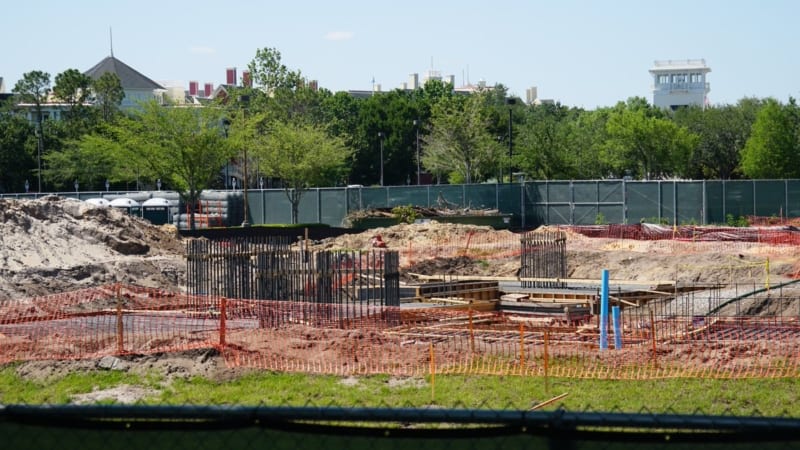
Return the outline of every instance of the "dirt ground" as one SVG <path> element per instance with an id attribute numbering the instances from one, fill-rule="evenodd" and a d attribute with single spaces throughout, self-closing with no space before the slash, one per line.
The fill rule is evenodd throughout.
<path id="1" fill-rule="evenodd" d="M 179 234 L 171 226 L 154 226 L 141 219 L 128 216 L 118 209 L 97 207 L 75 200 L 56 197 L 47 197 L 35 200 L 0 199 L 0 302 L 119 282 L 178 291 L 185 286 L 184 244 Z M 800 251 L 795 247 L 784 248 L 742 243 L 699 243 L 668 241 L 640 241 L 589 238 L 569 232 L 567 238 L 567 277 L 599 279 L 602 269 L 608 269 L 612 279 L 657 281 L 664 280 L 692 283 L 750 283 L 761 286 L 766 280 L 765 267 L 769 258 L 769 282 L 774 285 L 800 277 Z M 160 371 L 175 377 L 201 375 L 220 380 L 233 376 L 236 369 L 229 369 L 215 350 L 179 354 L 135 356 L 89 361 L 36 361 L 18 365 L 17 372 L 26 378 L 43 379 L 74 371 L 91 370 Z M 490 236 L 498 242 L 513 242 L 515 235 L 508 231 L 476 226 L 432 223 L 403 224 L 314 243 L 315 249 L 369 249 L 373 235 L 380 234 L 389 248 L 404 249 L 412 247 L 418 251 L 438 246 L 463 245 L 474 235 Z M 418 260 L 402 271 L 410 273 L 491 276 L 513 276 L 519 268 L 519 257 L 479 260 L 461 257 Z M 123 389 L 118 392 L 97 393 L 95 397 L 73 399 L 78 402 L 110 398 L 127 403 L 152 392 L 133 393 Z M 787 288 L 783 295 L 800 297 L 800 288 Z M 758 305 L 749 305 L 751 311 L 763 311 Z M 404 275 L 403 280 L 414 283 L 414 277 Z"/>

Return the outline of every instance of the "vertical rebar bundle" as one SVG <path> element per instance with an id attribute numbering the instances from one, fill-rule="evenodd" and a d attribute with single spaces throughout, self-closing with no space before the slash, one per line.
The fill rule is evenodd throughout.
<path id="1" fill-rule="evenodd" d="M 326 321 L 340 321 L 363 316 L 376 307 L 400 306 L 399 273 L 399 254 L 395 251 L 378 250 L 350 251 L 339 250 L 311 251 L 304 248 L 292 249 L 287 239 L 270 237 L 241 237 L 222 240 L 194 239 L 188 241 L 186 247 L 187 269 L 187 293 L 195 295 L 204 295 L 231 299 L 274 300 L 320 305 L 315 312 L 326 317 L 317 318 Z"/>
<path id="2" fill-rule="evenodd" d="M 531 280 L 531 278 L 538 279 L 566 279 L 566 233 L 562 231 L 533 231 L 523 234 L 521 241 L 521 267 L 519 275 L 523 280 L 521 285 L 526 288 L 537 287 L 565 287 L 565 281 L 555 281 Z"/>

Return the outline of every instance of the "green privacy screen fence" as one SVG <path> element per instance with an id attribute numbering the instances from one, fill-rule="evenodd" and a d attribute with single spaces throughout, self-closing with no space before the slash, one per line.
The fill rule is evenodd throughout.
<path id="1" fill-rule="evenodd" d="M 636 223 L 643 221 L 671 224 L 724 224 L 730 216 L 736 218 L 749 216 L 800 217 L 800 180 L 663 181 L 589 180 L 585 181 L 529 181 L 524 183 L 492 184 L 317 188 L 308 190 L 300 202 L 298 222 L 303 223 L 322 223 L 340 227 L 348 213 L 360 210 L 411 205 L 420 207 L 462 209 L 490 209 L 512 216 L 509 226 L 530 228 L 545 224 L 585 225 L 603 223 Z M 250 223 L 291 223 L 291 206 L 283 190 L 252 190 L 248 192 Z"/>

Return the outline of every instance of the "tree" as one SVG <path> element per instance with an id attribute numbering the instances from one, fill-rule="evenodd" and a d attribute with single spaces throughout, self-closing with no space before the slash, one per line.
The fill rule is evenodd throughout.
<path id="1" fill-rule="evenodd" d="M 87 155 L 104 149 L 111 154 L 114 167 L 114 177 L 130 176 L 131 167 L 141 171 L 142 175 L 151 179 L 160 179 L 178 192 L 184 202 L 189 205 L 195 205 L 201 191 L 213 183 L 222 167 L 235 152 L 222 131 L 223 110 L 215 108 L 181 108 L 160 106 L 156 101 L 150 101 L 133 111 L 130 118 L 122 118 L 118 123 L 109 125 L 105 135 L 96 134 L 81 140 L 80 147 Z M 190 224 L 194 228 L 194 211 L 190 208 Z"/>
<path id="2" fill-rule="evenodd" d="M 766 100 L 753 125 L 751 135 L 743 149 L 741 163 L 742 172 L 747 176 L 753 178 L 800 178 L 800 110 L 794 98 L 790 98 L 788 104 L 784 105 L 773 99 Z"/>
<path id="3" fill-rule="evenodd" d="M 446 97 L 433 105 L 430 130 L 430 134 L 424 137 L 424 154 L 421 160 L 426 169 L 437 175 L 446 175 L 454 182 L 471 183 L 485 179 L 497 173 L 497 168 L 502 165 L 504 150 L 489 130 L 491 123 L 486 102 L 490 99 L 489 93 L 483 92 L 464 97 Z"/>
<path id="4" fill-rule="evenodd" d="M 100 107 L 102 119 L 106 122 L 111 122 L 118 111 L 121 103 L 125 96 L 119 77 L 115 74 L 110 72 L 106 72 L 91 83 L 91 88 L 93 92 L 95 103 Z"/>
<path id="5" fill-rule="evenodd" d="M 29 103 L 34 105 L 35 118 L 37 124 L 41 124 L 43 120 L 42 104 L 47 103 L 47 98 L 50 92 L 50 74 L 40 71 L 32 71 L 24 74 L 22 78 L 18 80 L 12 91 L 14 94 L 18 95 L 21 103 Z"/>
<path id="6" fill-rule="evenodd" d="M 669 119 L 661 118 L 659 113 L 637 104 L 617 108 L 611 112 L 606 123 L 607 138 L 601 156 L 605 162 L 618 177 L 630 170 L 634 176 L 647 179 L 656 177 L 683 176 L 687 173 L 692 151 L 696 144 L 698 137 L 685 128 L 679 126 Z"/>
<path id="7" fill-rule="evenodd" d="M 279 179 L 292 206 L 291 219 L 293 224 L 298 222 L 299 203 L 307 190 L 312 187 L 333 185 L 346 175 L 347 167 L 346 162 L 350 156 L 351 151 L 341 138 L 329 135 L 322 127 L 306 123 L 288 123 L 280 121 L 270 121 L 264 114 L 233 120 L 231 131 L 232 141 L 238 146 L 246 145 L 259 162 L 259 169 L 268 176 Z"/>
<path id="8" fill-rule="evenodd" d="M 416 181 L 416 132 L 414 121 L 419 120 L 422 124 L 427 114 L 418 94 L 401 90 L 394 90 L 388 92 L 378 93 L 365 99 L 359 100 L 357 121 L 354 131 L 353 147 L 357 149 L 352 162 L 353 183 L 362 184 L 377 184 L 380 179 L 380 168 L 381 160 L 380 151 L 381 139 L 378 134 L 383 132 L 384 185 L 399 185 Z"/>
<path id="9" fill-rule="evenodd" d="M 256 85 L 260 86 L 265 92 L 270 93 L 282 89 L 294 90 L 302 85 L 302 77 L 300 72 L 289 70 L 281 61 L 281 54 L 276 48 L 265 48 L 257 50 L 254 58 L 248 65 L 252 79 Z"/>
<path id="10" fill-rule="evenodd" d="M 29 179 L 31 173 L 35 171 L 36 165 L 35 155 L 36 143 L 33 138 L 32 127 L 25 118 L 0 109 L 0 169 L 0 192 L 22 192 L 26 183 Z"/>
<path id="11" fill-rule="evenodd" d="M 18 80 L 12 92 L 19 96 L 21 103 L 30 103 L 34 105 L 35 120 L 36 120 L 38 145 L 37 156 L 39 167 L 37 171 L 38 185 L 38 191 L 42 192 L 41 173 L 41 161 L 43 149 L 44 136 L 42 103 L 46 103 L 50 90 L 50 74 L 40 71 L 32 71 L 24 74 L 22 78 Z"/>
<path id="12" fill-rule="evenodd" d="M 68 69 L 55 77 L 55 84 L 53 88 L 53 92 L 58 99 L 68 104 L 68 118 L 73 119 L 77 117 L 90 93 L 90 87 L 92 82 L 91 78 L 75 69 Z"/>
<path id="13" fill-rule="evenodd" d="M 46 179 L 52 186 L 60 187 L 67 187 L 72 185 L 73 181 L 78 181 L 80 185 L 89 189 L 101 189 L 107 179 L 116 181 L 121 178 L 125 179 L 126 175 L 120 176 L 115 168 L 116 163 L 113 153 L 109 151 L 109 144 L 102 136 L 95 134 L 86 135 L 80 140 L 68 140 L 60 151 L 49 152 L 44 158 L 46 167 L 43 172 Z"/>
<path id="14" fill-rule="evenodd" d="M 689 175 L 694 178 L 706 178 L 729 179 L 733 177 L 738 169 L 740 162 L 742 150 L 750 135 L 755 116 L 750 114 L 744 100 L 737 105 L 727 105 L 703 108 L 695 106 L 680 109 L 674 113 L 674 121 L 678 124 L 686 127 L 699 136 L 698 144 L 695 150 L 692 165 L 695 169 Z"/>
<path id="15" fill-rule="evenodd" d="M 572 173 L 576 172 L 571 166 L 575 163 L 574 156 L 574 127 L 571 126 L 575 119 L 569 109 L 558 104 L 544 104 L 531 106 L 525 116 L 526 121 L 518 134 L 516 165 L 524 172 L 530 176 L 539 179 L 549 179 L 570 178 Z"/>

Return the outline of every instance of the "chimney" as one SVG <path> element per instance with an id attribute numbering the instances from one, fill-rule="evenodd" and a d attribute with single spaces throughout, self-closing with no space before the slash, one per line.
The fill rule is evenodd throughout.
<path id="1" fill-rule="evenodd" d="M 248 88 L 252 87 L 252 82 L 249 70 L 243 70 L 242 75 L 242 83 L 244 87 L 248 87 Z"/>
<path id="2" fill-rule="evenodd" d="M 189 95 L 192 96 L 197 96 L 198 90 L 198 82 L 196 81 L 190 81 L 189 84 Z"/>
<path id="3" fill-rule="evenodd" d="M 226 84 L 234 86 L 238 85 L 237 84 L 237 71 L 235 67 L 233 68 L 228 68 L 226 71 Z"/>
<path id="4" fill-rule="evenodd" d="M 205 83 L 204 88 L 204 95 L 206 98 L 210 98 L 212 94 L 213 90 L 213 83 Z"/>

